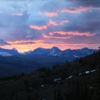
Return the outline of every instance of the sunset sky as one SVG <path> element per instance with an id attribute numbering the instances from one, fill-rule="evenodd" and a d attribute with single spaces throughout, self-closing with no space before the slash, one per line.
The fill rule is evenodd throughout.
<path id="1" fill-rule="evenodd" d="M 29 50 L 33 50 L 38 47 L 49 48 L 56 46 L 60 48 L 62 50 L 70 48 L 71 49 L 76 49 L 85 47 L 97 49 L 100 44 L 100 0 L 15 0 L 0 0 L 0 47 L 10 49 L 15 48 L 20 52 L 28 51 Z"/>

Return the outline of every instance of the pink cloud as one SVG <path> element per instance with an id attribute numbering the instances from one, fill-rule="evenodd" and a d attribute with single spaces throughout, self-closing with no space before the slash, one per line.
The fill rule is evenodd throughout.
<path id="1" fill-rule="evenodd" d="M 50 19 L 50 22 L 49 20 L 48 26 L 57 26 L 65 24 L 63 23 L 68 23 L 70 21 L 66 20 L 62 20 L 62 21 L 58 23 Z"/>
<path id="2" fill-rule="evenodd" d="M 47 25 L 39 26 L 34 25 L 30 25 L 29 28 L 32 29 L 41 30 L 46 29 L 50 26 L 58 26 L 58 24 L 54 21 L 50 19 Z"/>
<path id="3" fill-rule="evenodd" d="M 47 26 L 46 25 L 42 26 L 30 25 L 30 27 L 29 25 L 30 29 L 34 29 L 39 30 L 47 29 Z"/>
<path id="4" fill-rule="evenodd" d="M 46 16 L 53 17 L 58 15 L 58 13 L 56 12 L 39 12 L 39 14 L 45 14 Z"/>
<path id="5" fill-rule="evenodd" d="M 50 35 L 42 34 L 43 38 L 50 39 L 55 39 L 64 40 L 72 38 L 70 37 L 59 37 Z"/>
<path id="6" fill-rule="evenodd" d="M 80 6 L 79 8 L 73 7 L 68 8 L 70 9 L 62 9 L 61 12 L 62 12 L 75 13 L 79 13 L 85 11 L 90 11 L 91 5 L 90 7 L 86 7 Z"/>
<path id="7" fill-rule="evenodd" d="M 70 21 L 66 20 L 61 20 L 63 21 L 56 23 L 58 22 L 56 22 L 51 19 L 50 19 L 48 23 L 47 24 L 42 26 L 30 25 L 29 28 L 32 29 L 41 30 L 46 29 L 50 26 L 57 26 L 65 24 L 63 23 L 68 23 Z"/>
<path id="8" fill-rule="evenodd" d="M 23 16 L 23 14 L 21 13 L 14 13 L 10 15 L 14 16 Z"/>
<path id="9" fill-rule="evenodd" d="M 68 20 L 62 20 L 60 23 L 60 25 L 64 25 L 62 24 L 67 23 L 70 21 Z"/>
<path id="10" fill-rule="evenodd" d="M 76 32 L 69 32 L 59 31 L 57 32 L 52 32 L 52 36 L 54 34 L 67 35 L 80 36 L 95 36 L 95 33 L 93 34 L 88 33 L 90 32 L 82 32 L 84 33 Z M 51 33 L 50 32 L 50 34 L 51 34 Z"/>
<path id="11" fill-rule="evenodd" d="M 37 13 L 42 14 L 44 13 L 40 11 Z"/>
<path id="12" fill-rule="evenodd" d="M 58 26 L 58 24 L 54 21 L 50 19 L 48 25 L 49 26 Z"/>

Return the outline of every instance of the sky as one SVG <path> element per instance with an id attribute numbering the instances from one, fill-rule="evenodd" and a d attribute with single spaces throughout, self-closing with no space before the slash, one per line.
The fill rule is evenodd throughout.
<path id="1" fill-rule="evenodd" d="M 33 50 L 39 47 L 46 48 L 50 48 L 54 46 L 56 46 L 62 50 L 69 49 L 77 49 L 85 47 L 96 49 L 98 49 L 98 48 L 100 44 L 100 0 L 15 0 L 0 0 L 0 47 L 3 48 L 9 49 L 16 48 L 19 52 L 23 52 L 31 50 Z"/>

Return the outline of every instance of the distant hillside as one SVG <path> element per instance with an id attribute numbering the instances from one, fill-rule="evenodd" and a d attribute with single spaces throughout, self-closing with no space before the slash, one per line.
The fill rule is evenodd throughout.
<path id="1" fill-rule="evenodd" d="M 28 73 L 34 71 L 34 70 L 39 68 L 40 67 L 44 67 L 42 66 L 47 67 L 53 67 L 51 66 L 60 64 L 61 65 L 65 63 L 67 59 L 66 57 L 51 57 L 53 56 L 49 57 L 39 57 L 25 56 L 14 56 L 2 57 L 1 55 L 0 60 L 0 77 L 6 76 L 10 76 L 15 74 L 19 74 L 23 72 L 26 73 Z"/>

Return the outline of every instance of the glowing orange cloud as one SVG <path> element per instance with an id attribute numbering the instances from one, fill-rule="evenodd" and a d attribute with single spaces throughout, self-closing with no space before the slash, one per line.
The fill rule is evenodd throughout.
<path id="1" fill-rule="evenodd" d="M 21 13 L 15 13 L 10 15 L 14 16 L 23 16 L 23 14 Z"/>
<path id="2" fill-rule="evenodd" d="M 58 15 L 58 13 L 56 12 L 39 12 L 39 14 L 45 14 L 46 16 L 53 17 Z"/>
<path id="3" fill-rule="evenodd" d="M 23 52 L 31 50 L 33 50 L 39 47 L 48 48 L 53 48 L 51 47 L 56 46 L 62 50 L 69 49 L 69 48 L 72 49 L 79 49 L 85 47 L 87 47 L 93 49 L 98 49 L 99 44 L 86 44 L 82 43 L 78 44 L 74 44 L 60 43 L 51 43 L 53 44 L 42 42 L 38 43 L 38 42 L 35 44 L 24 44 L 20 45 L 16 44 L 18 45 L 13 44 L 8 46 L 0 46 L 2 48 L 9 49 L 16 48 L 19 52 Z M 35 41 L 39 41 L 41 40 L 37 40 Z"/>
<path id="4" fill-rule="evenodd" d="M 29 25 L 30 29 L 34 29 L 39 30 L 47 29 L 47 26 L 43 25 L 45 26 L 40 26 L 30 25 L 30 27 Z"/>
<path id="5" fill-rule="evenodd" d="M 29 50 L 33 50 L 40 45 L 40 46 L 44 44 L 45 44 L 44 40 L 20 40 L 16 41 L 6 41 L 11 45 L 9 46 L 4 46 L 4 48 L 12 49 L 13 47 L 17 49 L 19 52 L 24 52 Z"/>
<path id="6" fill-rule="evenodd" d="M 79 8 L 71 7 L 69 8 L 71 9 L 62 9 L 61 12 L 62 12 L 75 13 L 79 13 L 85 11 L 90 11 L 88 10 L 92 7 L 86 7 L 80 6 Z"/>
<path id="7" fill-rule="evenodd" d="M 42 40 L 20 40 L 18 41 L 12 41 L 14 42 L 10 41 L 6 41 L 10 44 L 13 45 L 21 45 L 24 44 L 22 45 L 26 44 L 24 45 L 29 44 L 35 44 L 40 43 L 38 44 L 43 43 L 45 42 Z"/>
<path id="8" fill-rule="evenodd" d="M 43 34 L 42 33 L 43 38 L 50 39 L 55 39 L 64 40 L 72 38 L 70 37 L 59 37 L 50 35 L 50 36 Z"/>
<path id="9" fill-rule="evenodd" d="M 36 44 L 40 44 L 45 43 L 44 40 L 34 40 L 35 45 Z"/>
<path id="10" fill-rule="evenodd" d="M 12 41 L 8 41 L 6 42 L 10 44 L 11 45 L 0 46 L 2 48 L 9 49 L 16 48 L 19 52 L 23 52 L 36 49 L 36 48 L 41 47 L 46 48 L 50 48 L 54 46 L 56 46 L 60 48 L 61 50 L 70 49 L 68 48 L 73 49 L 79 49 L 85 47 L 92 48 L 93 49 L 97 48 L 98 49 L 99 44 L 87 43 L 89 44 L 81 43 L 76 43 L 78 44 L 74 43 L 69 43 L 67 44 L 66 42 L 62 42 L 62 40 L 70 39 L 70 37 L 54 37 L 52 32 L 49 33 L 50 36 L 48 36 L 44 34 L 43 33 L 44 40 L 24 40 Z M 53 40 L 58 39 L 57 42 L 56 44 L 56 40 L 54 43 L 48 43 L 47 40 L 50 39 L 55 39 Z M 33 42 L 34 43 L 29 43 L 29 42 Z"/>
<path id="11" fill-rule="evenodd" d="M 95 33 L 93 34 L 88 33 L 90 32 L 82 32 L 84 33 L 76 32 L 69 32 L 59 31 L 57 32 L 52 32 L 52 36 L 54 34 L 67 35 L 68 35 L 81 36 L 95 36 Z M 51 33 L 50 32 L 50 34 L 51 34 Z"/>

